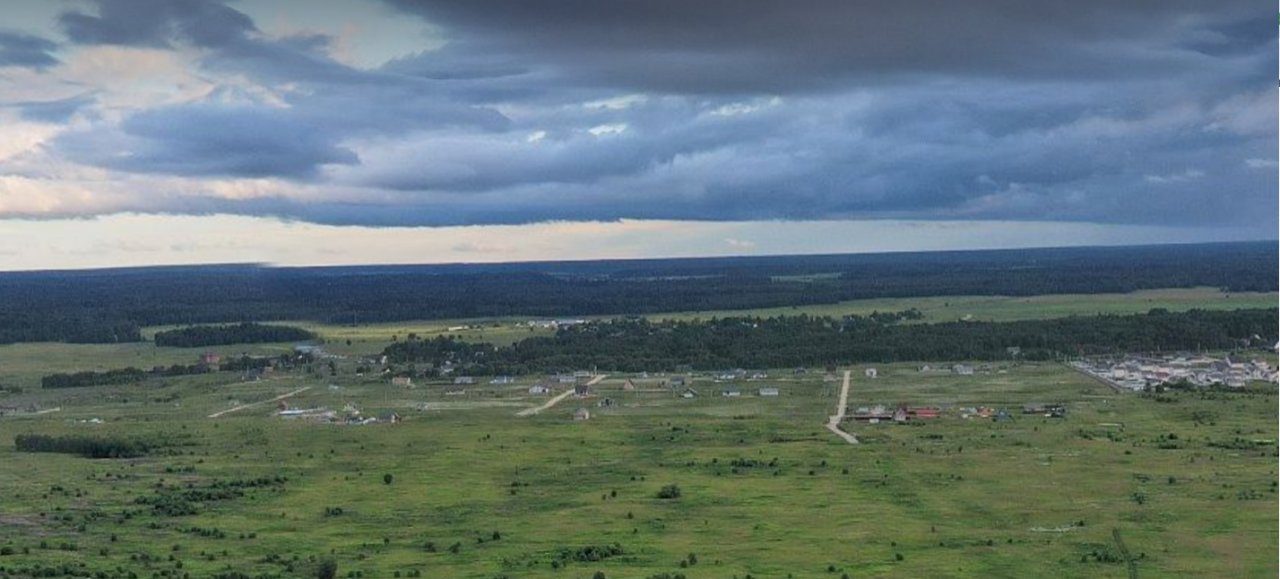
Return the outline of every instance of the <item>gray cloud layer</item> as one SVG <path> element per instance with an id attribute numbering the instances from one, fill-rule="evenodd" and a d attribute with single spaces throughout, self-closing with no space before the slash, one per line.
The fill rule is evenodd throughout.
<path id="1" fill-rule="evenodd" d="M 1057 220 L 1114 223 L 1240 226 L 1266 233 L 1276 228 L 1276 31 L 1271 13 L 1252 2 L 1164 1 L 1043 3 L 1000 0 L 969 2 L 732 1 L 562 2 L 387 0 L 397 10 L 444 30 L 448 45 L 403 56 L 373 70 L 349 67 L 329 56 L 336 38 L 317 33 L 270 37 L 232 3 L 209 0 L 95 0 L 96 11 L 63 13 L 58 22 L 70 43 L 197 50 L 204 72 L 246 77 L 272 94 L 271 99 L 228 85 L 199 102 L 133 111 L 121 122 L 97 122 L 61 133 L 48 147 L 60 158 L 122 172 L 200 178 L 276 177 L 310 188 L 340 191 L 315 200 L 139 198 L 135 210 L 270 213 L 329 223 L 403 224 L 502 223 L 558 219 L 807 219 L 832 217 Z M 0 36 L 0 64 L 12 47 L 28 47 L 27 66 L 49 66 L 53 47 L 29 36 Z M 21 108 L 26 118 L 59 122 L 86 105 L 78 98 Z"/>
<path id="2" fill-rule="evenodd" d="M 57 44 L 52 41 L 35 35 L 12 31 L 0 30 L 0 67 L 7 66 L 15 66 L 35 68 L 40 69 L 55 65 L 59 61 L 51 54 L 57 49 Z"/>

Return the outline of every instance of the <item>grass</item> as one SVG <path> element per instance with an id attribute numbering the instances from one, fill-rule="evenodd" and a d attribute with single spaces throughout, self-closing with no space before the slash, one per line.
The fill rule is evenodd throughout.
<path id="1" fill-rule="evenodd" d="M 356 354 L 378 352 L 394 335 L 450 333 L 503 343 L 532 333 L 505 320 L 396 323 L 347 327 L 307 324 L 338 355 L 338 374 L 283 373 L 248 383 L 229 373 L 152 380 L 134 385 L 41 391 L 38 376 L 53 372 L 191 363 L 206 349 L 155 348 L 151 343 L 112 345 L 21 344 L 0 347 L 0 383 L 26 388 L 22 394 L 0 394 L 0 405 L 59 407 L 53 414 L 0 417 L 0 551 L 0 577 L 34 565 L 84 564 L 87 570 L 188 573 L 200 578 L 231 569 L 252 575 L 305 576 L 321 558 L 337 560 L 340 576 L 390 577 L 415 571 L 430 577 L 588 577 L 599 569 L 613 579 L 682 571 L 690 577 L 976 577 L 1128 577 L 1124 562 L 1099 562 L 1092 554 L 1117 552 L 1112 531 L 1119 528 L 1142 576 L 1277 576 L 1277 401 L 1275 385 L 1255 385 L 1243 392 L 1173 392 L 1156 397 L 1120 393 L 1058 364 L 997 365 L 972 377 L 919 371 L 915 364 L 878 365 L 874 381 L 854 366 L 850 406 L 893 404 L 1008 407 L 1017 419 L 1006 423 L 948 417 L 917 425 L 847 425 L 864 443 L 849 446 L 821 427 L 837 401 L 839 382 L 777 369 L 764 381 L 725 383 L 695 376 L 700 398 L 682 399 L 661 388 L 662 375 L 636 380 L 638 391 L 623 391 L 623 375 L 611 376 L 597 386 L 597 398 L 566 401 L 534 418 L 513 415 L 546 399 L 526 393 L 533 376 L 509 385 L 477 384 L 463 396 L 445 396 L 443 381 L 399 388 L 354 373 Z M 1114 296 L 924 298 L 757 311 L 837 315 L 918 307 L 929 319 L 1012 319 L 1164 308 L 1275 306 L 1275 295 L 1221 295 L 1210 290 L 1167 290 Z M 68 455 L 16 453 L 11 438 L 20 433 L 115 435 L 173 441 L 167 453 L 129 460 L 91 460 Z M 288 482 L 206 505 L 195 516 L 163 517 L 134 502 L 162 485 L 193 486 L 278 474 Z M 287 403 L 300 408 L 358 406 L 368 416 L 394 410 L 406 418 L 398 425 L 339 426 L 278 419 L 270 401 L 210 420 L 207 415 L 242 404 L 264 401 L 308 385 Z M 552 568 L 562 549 L 622 544 L 621 556 Z M 1065 402 L 1070 410 L 1065 420 L 1020 415 L 1026 402 Z M 208 348 L 222 354 L 288 352 L 291 343 Z M 571 413 L 580 406 L 592 408 L 592 420 L 575 423 Z M 753 396 L 762 384 L 781 389 L 778 399 Z M 680 485 L 679 499 L 656 498 L 666 484 Z M 740 399 L 716 395 L 728 388 L 742 390 Z"/>
<path id="2" fill-rule="evenodd" d="M 15 453 L 11 444 L 0 444 L 0 544 L 15 548 L 0 564 L 9 568 L 68 561 L 99 569 L 171 570 L 170 553 L 195 577 L 231 568 L 248 573 L 302 574 L 310 557 L 336 559 L 340 572 L 380 578 L 419 569 L 427 577 L 585 577 L 600 569 L 613 578 L 682 571 L 693 577 L 820 577 L 830 566 L 856 577 L 922 576 L 1126 577 L 1124 563 L 1081 562 L 1081 557 L 1112 545 L 1112 529 L 1120 528 L 1143 576 L 1276 575 L 1276 400 L 1274 386 L 1238 393 L 1171 393 L 1165 402 L 1120 394 L 1058 364 L 1001 366 L 979 375 L 922 374 L 907 364 L 879 366 L 880 378 L 867 380 L 856 366 L 850 404 L 894 403 L 1010 406 L 1030 401 L 1067 401 L 1068 419 L 1018 416 L 1011 424 L 948 418 L 918 426 L 850 425 L 865 443 L 846 445 L 820 427 L 835 404 L 839 384 L 778 371 L 765 382 L 783 391 L 776 400 L 751 396 L 758 383 L 738 382 L 743 398 L 679 398 L 657 390 L 659 377 L 638 381 L 641 392 L 623 392 L 621 375 L 600 383 L 596 400 L 570 400 L 537 417 L 516 419 L 514 412 L 542 401 L 525 393 L 530 383 L 474 386 L 465 397 L 443 396 L 441 383 L 396 389 L 342 372 L 338 377 L 295 375 L 244 384 L 206 376 L 120 387 L 31 394 L 69 400 L 59 414 L 0 420 L 4 438 L 23 432 L 147 435 L 190 440 L 176 455 L 130 460 L 93 460 L 61 455 Z M 211 481 L 277 475 L 289 477 L 283 487 L 212 505 L 191 517 L 158 517 L 132 503 L 160 482 L 205 485 Z M 291 401 L 298 407 L 358 405 L 369 414 L 395 408 L 407 419 L 399 425 L 333 426 L 275 419 L 265 405 L 211 420 L 203 417 L 238 402 L 264 400 L 302 385 L 315 386 Z M 621 543 L 624 556 L 553 569 L 560 549 Z M 570 420 L 574 408 L 607 397 L 618 402 L 582 423 Z M 702 376 L 692 384 L 706 395 L 730 387 Z M 1238 438 L 1272 442 L 1240 449 L 1209 446 Z M 667 483 L 681 486 L 678 500 L 656 498 Z M 40 542 L 77 544 L 78 551 L 39 548 Z M 226 538 L 204 537 L 184 530 L 217 528 Z M 696 566 L 680 568 L 689 553 L 696 553 Z M 732 467 L 734 459 L 755 461 L 752 466 Z M 124 509 L 139 513 L 117 525 Z"/>
<path id="3" fill-rule="evenodd" d="M 1256 292 L 1227 293 L 1214 288 L 1187 288 L 1150 290 L 1122 294 L 1048 295 L 1018 297 L 1002 296 L 955 296 L 912 298 L 891 298 L 847 301 L 834 304 L 756 309 L 745 312 L 727 310 L 684 312 L 651 316 L 667 319 L 687 319 L 731 316 L 746 313 L 763 317 L 804 314 L 836 317 L 852 314 L 899 311 L 914 307 L 924 314 L 923 323 L 963 320 L 986 321 L 1007 321 L 1107 314 L 1123 314 L 1144 313 L 1154 308 L 1164 308 L 1170 311 L 1184 311 L 1192 309 L 1224 310 L 1276 307 L 1279 298 L 1276 293 Z"/>

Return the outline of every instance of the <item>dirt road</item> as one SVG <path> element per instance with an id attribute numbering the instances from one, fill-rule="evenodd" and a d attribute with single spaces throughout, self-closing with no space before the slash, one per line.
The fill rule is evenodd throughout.
<path id="1" fill-rule="evenodd" d="M 830 416 L 826 428 L 851 444 L 858 444 L 856 436 L 841 429 L 839 425 L 845 416 L 850 385 L 851 377 L 851 370 L 844 370 L 843 382 L 838 404 L 835 415 Z"/>
<path id="2" fill-rule="evenodd" d="M 574 393 L 574 389 L 570 388 L 552 398 L 542 405 L 534 408 L 530 408 L 517 412 L 516 416 L 524 417 L 535 415 L 543 411 L 551 408 L 566 398 Z M 595 377 L 587 383 L 587 386 L 595 385 L 607 377 L 607 375 L 602 374 Z"/>
<path id="3" fill-rule="evenodd" d="M 270 402 L 274 402 L 288 398 L 310 389 L 312 386 L 307 386 L 268 400 L 245 404 L 211 414 L 207 418 L 217 418 L 223 415 Z"/>

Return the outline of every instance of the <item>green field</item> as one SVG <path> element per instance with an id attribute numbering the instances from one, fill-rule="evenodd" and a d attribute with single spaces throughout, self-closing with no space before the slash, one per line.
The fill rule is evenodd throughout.
<path id="1" fill-rule="evenodd" d="M 536 417 L 516 418 L 515 411 L 544 401 L 525 392 L 530 381 L 507 386 L 476 385 L 464 396 L 445 396 L 439 383 L 403 390 L 356 377 L 284 376 L 252 383 L 208 375 L 133 386 L 50 391 L 33 397 L 62 411 L 31 417 L 0 417 L 3 437 L 24 433 L 152 434 L 182 443 L 176 455 L 96 461 L 67 455 L 16 453 L 11 444 L 0 445 L 0 542 L 15 552 L 0 559 L 5 568 L 81 561 L 90 569 L 175 569 L 201 577 L 230 568 L 250 574 L 303 575 L 309 557 L 336 559 L 340 570 L 379 578 L 418 569 L 430 577 L 585 577 L 599 569 L 609 577 L 642 577 L 681 570 L 691 577 L 820 577 L 831 567 L 853 576 L 1125 577 L 1124 563 L 1095 561 L 1091 554 L 1117 555 L 1111 532 L 1119 528 L 1143 576 L 1272 576 L 1276 575 L 1276 402 L 1274 385 L 1240 393 L 1172 394 L 1163 402 L 1118 393 L 1058 365 L 1014 365 L 973 376 L 918 372 L 913 366 L 895 364 L 870 381 L 855 368 L 850 406 L 880 403 L 983 405 L 1017 408 L 1027 401 L 1065 401 L 1071 409 L 1067 419 L 1020 416 L 1008 423 L 947 417 L 919 426 L 849 425 L 864 443 L 847 445 L 820 427 L 834 407 L 839 382 L 781 372 L 759 383 L 719 384 L 705 377 L 691 383 L 703 396 L 684 400 L 658 388 L 658 377 L 639 381 L 639 392 L 623 392 L 619 376 L 599 384 L 596 399 L 570 400 Z M 162 516 L 133 503 L 160 483 L 190 485 L 279 474 L 289 482 L 237 499 L 206 504 L 195 516 Z M 398 425 L 340 426 L 279 419 L 268 402 L 210 420 L 212 412 L 268 399 L 304 386 L 313 387 L 290 400 L 296 407 L 359 405 L 367 415 L 394 409 L 406 418 Z M 622 556 L 552 568 L 559 550 L 621 544 Z M 662 485 L 679 484 L 683 496 L 672 501 L 655 498 Z M 777 386 L 783 395 L 770 399 L 753 395 L 758 384 Z M 574 422 L 570 413 L 582 405 L 595 412 L 590 421 Z M 725 387 L 743 390 L 741 399 L 715 395 Z M 222 538 L 201 536 L 191 528 L 219 531 Z M 617 402 L 613 408 L 593 407 L 605 396 Z M 698 564 L 680 568 L 691 552 Z"/>
<path id="2" fill-rule="evenodd" d="M 1123 294 L 1045 295 L 1020 297 L 1002 296 L 956 296 L 857 300 L 825 305 L 785 307 L 750 310 L 751 315 L 768 316 L 805 314 L 838 317 L 843 315 L 898 311 L 914 307 L 924 314 L 923 323 L 963 320 L 982 321 L 1007 321 L 1107 314 L 1123 314 L 1144 313 L 1154 308 L 1163 308 L 1173 312 L 1194 309 L 1223 310 L 1276 307 L 1279 297 L 1276 293 L 1254 292 L 1227 293 L 1214 288 L 1147 290 Z M 727 310 L 722 311 L 685 312 L 652 316 L 669 319 L 687 319 L 741 315 L 745 312 Z"/>
<path id="3" fill-rule="evenodd" d="M 141 384 L 41 391 L 38 376 L 52 372 L 194 362 L 201 349 L 156 348 L 148 343 L 120 345 L 0 345 L 0 382 L 26 391 L 0 395 L 0 406 L 35 407 L 45 413 L 0 416 L 0 577 L 63 564 L 91 573 L 205 577 L 235 571 L 251 576 L 315 576 L 316 561 L 333 559 L 342 577 L 592 577 L 598 570 L 611 579 L 682 573 L 689 577 L 1129 577 L 1129 569 L 1113 537 L 1118 529 L 1141 577 L 1207 576 L 1270 577 L 1277 576 L 1277 393 L 1275 384 L 1256 384 L 1243 391 L 1176 392 L 1153 396 L 1117 392 L 1060 364 L 997 364 L 972 376 L 920 371 L 915 364 L 880 365 L 876 380 L 854 367 L 849 407 L 896 404 L 1009 408 L 1016 417 L 1010 423 L 945 416 L 915 425 L 847 424 L 862 442 L 850 446 L 822 427 L 837 403 L 840 381 L 816 372 L 771 371 L 767 380 L 718 383 L 708 375 L 691 377 L 699 397 L 683 399 L 661 385 L 670 376 L 635 377 L 635 391 L 623 391 L 623 375 L 608 376 L 586 400 L 572 397 L 535 417 L 515 415 L 548 399 L 527 393 L 536 376 L 501 386 L 481 379 L 461 396 L 445 395 L 446 381 L 394 388 L 381 379 L 355 375 L 355 356 L 336 358 L 337 373 L 281 372 L 252 382 L 230 373 L 150 380 Z M 841 305 L 832 314 L 919 307 L 931 319 L 947 319 L 958 306 L 978 318 L 1048 317 L 1037 312 L 1135 311 L 1240 305 L 1248 300 L 1178 291 L 1121 296 L 891 300 Z M 342 355 L 377 352 L 393 335 L 463 333 L 501 342 L 530 332 L 504 319 L 500 327 L 448 332 L 451 322 L 402 323 L 344 328 L 316 325 L 329 350 Z M 15 451 L 12 438 L 23 433 L 140 437 L 168 444 L 147 456 L 118 460 Z M 272 398 L 305 388 L 287 402 L 297 408 L 357 406 L 366 416 L 398 411 L 402 423 L 347 426 L 279 418 Z M 259 478 L 286 478 L 223 500 L 192 500 L 196 514 L 166 516 L 147 503 L 163 487 L 170 495 Z M 1063 420 L 1019 414 L 1027 402 L 1064 402 L 1070 410 Z M 209 348 L 222 354 L 288 352 L 290 343 Z M 659 499 L 660 487 L 679 485 L 680 498 Z M 616 543 L 622 552 L 597 561 L 593 555 Z M 776 399 L 755 395 L 761 385 L 780 389 Z M 591 420 L 573 421 L 577 408 L 590 408 Z M 742 397 L 720 397 L 725 389 L 741 390 Z"/>

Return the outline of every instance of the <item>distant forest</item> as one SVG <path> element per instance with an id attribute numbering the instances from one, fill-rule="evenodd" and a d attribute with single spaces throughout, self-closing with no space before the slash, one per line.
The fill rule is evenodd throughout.
<path id="1" fill-rule="evenodd" d="M 642 319 L 621 319 L 562 328 L 552 337 L 530 337 L 507 347 L 470 343 L 447 337 L 411 340 L 390 345 L 383 351 L 401 372 L 428 373 L 448 362 L 460 373 L 483 375 L 558 372 L 597 367 L 621 372 L 674 371 L 684 367 L 700 370 L 816 366 L 907 361 L 1000 360 L 1049 360 L 1061 357 L 1126 352 L 1221 350 L 1271 347 L 1278 332 L 1277 309 L 1171 312 L 1157 309 L 1145 314 L 1121 316 L 1108 315 L 1008 322 L 955 322 L 932 324 L 901 324 L 897 320 L 913 318 L 909 311 L 896 315 L 830 317 L 790 316 L 768 318 L 736 317 L 695 321 L 650 321 Z"/>
<path id="2" fill-rule="evenodd" d="M 1208 286 L 1234 291 L 1275 291 L 1277 287 L 1277 244 L 1273 242 L 1192 245 L 847 255 L 529 263 L 488 265 L 390 266 L 319 268 L 270 268 L 251 266 L 214 266 L 0 274 L 0 343 L 51 341 L 91 343 L 141 341 L 141 326 L 283 320 L 311 320 L 330 323 L 364 323 L 420 319 L 465 318 L 516 315 L 543 317 L 640 314 L 684 310 L 735 309 L 833 303 L 849 299 L 954 295 L 1031 295 L 1051 293 L 1105 293 L 1157 288 Z"/>

